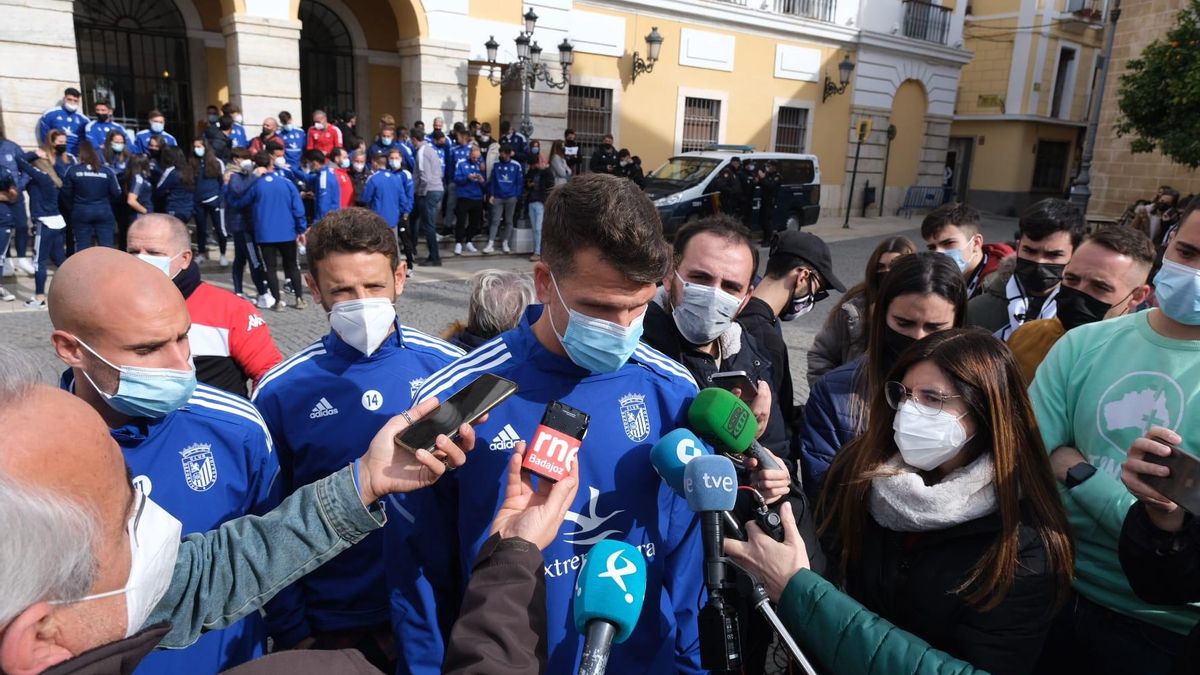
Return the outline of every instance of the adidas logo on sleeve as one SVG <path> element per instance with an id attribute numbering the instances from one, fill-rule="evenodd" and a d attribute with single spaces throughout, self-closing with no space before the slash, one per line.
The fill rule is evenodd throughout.
<path id="1" fill-rule="evenodd" d="M 496 451 L 514 450 L 516 444 L 522 440 L 514 429 L 510 424 L 506 424 L 496 436 L 492 440 L 489 446 L 489 450 Z"/>
<path id="2" fill-rule="evenodd" d="M 338 414 L 339 410 L 335 407 L 324 397 L 322 397 L 313 408 L 310 414 L 310 419 L 316 419 L 336 415 Z"/>

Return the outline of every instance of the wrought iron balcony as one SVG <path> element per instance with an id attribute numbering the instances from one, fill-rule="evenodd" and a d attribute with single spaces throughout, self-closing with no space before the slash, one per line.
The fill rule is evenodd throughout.
<path id="1" fill-rule="evenodd" d="M 771 13 L 832 23 L 835 19 L 836 7 L 836 0 L 716 0 L 716 1 Z"/>
<path id="2" fill-rule="evenodd" d="M 952 9 L 931 3 L 924 0 L 904 0 L 903 34 L 907 37 L 946 45 L 951 21 Z"/>

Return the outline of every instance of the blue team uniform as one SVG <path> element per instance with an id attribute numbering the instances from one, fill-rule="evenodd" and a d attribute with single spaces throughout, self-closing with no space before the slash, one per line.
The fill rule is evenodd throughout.
<path id="1" fill-rule="evenodd" d="M 311 190 L 314 194 L 315 220 L 319 220 L 327 214 L 340 209 L 340 188 L 334 168 L 330 165 L 326 165 L 310 175 L 311 179 Z"/>
<path id="2" fill-rule="evenodd" d="M 145 129 L 137 132 L 133 140 L 133 146 L 130 151 L 136 154 L 149 154 L 149 149 L 148 145 L 149 141 L 152 137 L 159 137 L 164 141 L 165 145 L 172 146 L 178 146 L 177 141 L 173 135 L 165 131 L 156 133 L 148 129 Z"/>
<path id="3" fill-rule="evenodd" d="M 168 167 L 160 176 L 155 186 L 155 198 L 163 207 L 164 211 L 173 215 L 186 223 L 191 217 L 194 211 L 195 201 L 195 188 L 189 188 L 184 185 L 178 171 L 173 167 Z"/>
<path id="4" fill-rule="evenodd" d="M 0 250 L 0 254 L 6 255 L 8 249 L 9 241 L 15 221 L 11 210 L 7 208 L 0 208 L 0 243 L 2 243 L 4 248 Z M 11 173 L 8 169 L 0 166 L 0 192 L 6 192 L 11 189 L 15 189 L 17 185 L 16 178 L 16 174 Z"/>
<path id="5" fill-rule="evenodd" d="M 287 129 L 281 128 L 277 131 L 277 135 L 282 141 L 285 154 L 285 158 L 290 168 L 294 171 L 298 171 L 300 167 L 300 163 L 302 155 L 306 147 L 307 139 L 306 132 L 302 129 L 295 128 Z"/>
<path id="6" fill-rule="evenodd" d="M 524 185 L 524 171 L 522 165 L 514 160 L 505 161 L 501 160 L 494 163 L 488 182 L 489 194 L 496 199 L 505 199 L 518 197 L 522 194 Z"/>
<path id="7" fill-rule="evenodd" d="M 6 169 L 14 178 L 18 192 L 18 197 L 17 201 L 6 205 L 11 213 L 16 231 L 20 232 L 27 224 L 26 211 L 26 196 L 25 191 L 31 180 L 29 175 L 25 173 L 21 164 L 21 159 L 25 153 L 19 145 L 10 140 L 0 138 L 0 168 Z M 25 248 L 19 246 L 19 251 L 23 253 Z M 18 234 L 18 242 L 24 242 Z"/>
<path id="8" fill-rule="evenodd" d="M 306 230 L 304 209 L 299 192 L 290 180 L 267 172 L 241 194 L 226 193 L 229 206 L 240 209 L 251 208 L 254 225 L 255 241 L 264 244 L 279 243 L 293 241 Z"/>
<path id="9" fill-rule="evenodd" d="M 463 351 L 439 339 L 396 323 L 396 331 L 369 357 L 346 344 L 333 331 L 264 374 L 252 398 L 276 440 L 281 466 L 281 482 L 284 495 L 337 471 L 362 455 L 378 430 L 387 420 L 412 406 L 413 395 L 429 375 L 460 357 Z M 272 636 L 287 647 L 314 632 L 356 629 L 388 622 L 381 535 L 377 532 L 305 577 L 269 605 Z"/>
<path id="10" fill-rule="evenodd" d="M 460 161 L 464 161 L 468 159 L 470 152 L 470 144 L 462 144 L 454 143 L 447 149 L 447 159 L 445 168 L 446 180 L 448 183 L 454 181 L 456 169 Z"/>
<path id="11" fill-rule="evenodd" d="M 278 485 L 279 463 L 264 421 L 247 400 L 200 383 L 185 406 L 159 419 L 135 418 L 130 424 L 110 431 L 121 447 L 135 486 L 182 522 L 182 535 L 212 531 L 225 522 L 249 514 L 263 514 L 277 506 L 281 498 Z M 205 633 L 194 645 L 182 650 L 154 651 L 142 661 L 134 673 L 141 675 L 220 672 L 265 654 L 265 624 L 256 611 L 227 629 Z M 62 379 L 63 389 L 73 390 L 73 373 L 67 370 Z"/>
<path id="12" fill-rule="evenodd" d="M 232 148 L 249 148 L 249 143 L 248 138 L 244 126 L 240 123 L 234 121 L 229 138 L 230 142 Z"/>
<path id="13" fill-rule="evenodd" d="M 110 120 L 104 122 L 93 120 L 86 125 L 84 132 L 85 136 L 97 150 L 103 147 L 107 138 L 109 132 L 115 130 L 123 134 L 126 140 L 127 150 L 134 153 L 134 143 L 135 137 L 131 136 L 123 126 L 116 122 Z"/>
<path id="14" fill-rule="evenodd" d="M 363 190 L 363 202 L 387 222 L 389 227 L 397 228 L 402 216 L 411 213 L 414 193 L 414 184 L 410 173 L 406 170 L 397 171 L 384 170 L 373 173 L 368 179 Z"/>
<path id="15" fill-rule="evenodd" d="M 71 220 L 74 231 L 76 251 L 92 246 L 93 233 L 101 246 L 114 246 L 115 220 L 113 204 L 121 198 L 121 192 L 116 175 L 111 168 L 102 165 L 98 171 L 84 164 L 76 164 L 69 167 L 62 179 L 61 198 L 63 203 L 69 205 Z"/>
<path id="16" fill-rule="evenodd" d="M 458 199 L 482 201 L 484 195 L 484 184 L 470 179 L 473 174 L 485 175 L 486 171 L 485 163 L 482 157 L 477 161 L 473 163 L 469 158 L 459 162 L 456 167 L 454 177 Z"/>
<path id="17" fill-rule="evenodd" d="M 502 145 L 506 144 L 511 146 L 514 152 L 514 160 L 523 164 L 528 160 L 527 156 L 528 142 L 525 136 L 517 131 L 513 131 L 507 136 L 501 136 L 499 140 Z"/>
<path id="18" fill-rule="evenodd" d="M 87 117 L 77 111 L 72 113 L 60 105 L 45 112 L 39 120 L 36 136 L 39 144 L 45 144 L 49 132 L 55 129 L 62 129 L 67 135 L 67 151 L 72 154 L 77 154 L 80 139 L 84 137 L 84 130 L 89 121 Z"/>
<path id="19" fill-rule="evenodd" d="M 584 639 L 573 627 L 571 610 L 574 585 L 580 564 L 592 545 L 605 538 L 617 538 L 640 548 L 647 561 L 646 601 L 638 625 L 627 641 L 612 648 L 608 673 L 700 672 L 697 616 L 703 599 L 702 556 L 698 519 L 650 466 L 649 450 L 660 437 L 686 423 L 686 410 L 698 389 L 685 369 L 651 348 L 640 344 L 631 360 L 614 373 L 595 375 L 543 347 L 530 329 L 544 308 L 529 307 L 522 323 L 427 379 L 417 394 L 417 401 L 434 396 L 443 401 L 485 371 L 515 381 L 520 391 L 492 410 L 487 422 L 476 427 L 477 443 L 466 465 L 446 475 L 431 489 L 393 497 L 399 517 L 390 517 L 386 528 L 385 560 L 401 671 L 424 675 L 440 672 L 449 628 L 481 545 L 489 536 L 491 522 L 503 496 L 507 467 L 516 439 L 530 440 L 550 400 L 559 400 L 591 415 L 591 423 L 578 457 L 582 482 L 559 537 L 545 549 L 548 673 L 576 672 Z"/>

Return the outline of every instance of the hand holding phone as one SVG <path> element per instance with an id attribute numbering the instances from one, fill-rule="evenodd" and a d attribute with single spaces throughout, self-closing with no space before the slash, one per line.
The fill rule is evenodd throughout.
<path id="1" fill-rule="evenodd" d="M 376 434 L 366 452 L 357 463 L 355 477 L 363 504 L 369 505 L 390 494 L 410 492 L 433 484 L 446 472 L 463 465 L 466 460 L 466 452 L 475 444 L 475 434 L 471 425 L 463 424 L 457 431 L 457 443 L 444 435 L 434 445 L 432 452 L 423 448 L 415 452 L 399 446 L 394 439 L 437 408 L 437 399 L 429 399 L 401 415 L 394 416 Z"/>
<path id="2" fill-rule="evenodd" d="M 397 447 L 414 454 L 419 450 L 433 451 L 439 435 L 453 436 L 465 424 L 474 424 L 490 410 L 517 391 L 517 385 L 510 380 L 486 373 L 477 378 L 413 424 L 394 436 L 394 442 Z"/>
<path id="3" fill-rule="evenodd" d="M 755 398 L 758 392 L 756 384 L 745 371 L 728 371 L 715 373 L 712 377 L 713 386 L 732 391 L 745 401 L 749 401 Z"/>
<path id="4" fill-rule="evenodd" d="M 1147 513 L 1157 528 L 1169 531 L 1177 531 L 1182 525 L 1185 510 L 1195 513 L 1200 511 L 1200 460 L 1178 449 L 1177 445 L 1183 441 L 1174 431 L 1160 427 L 1152 427 L 1145 436 L 1134 441 L 1128 451 L 1126 460 L 1122 465 L 1121 480 L 1135 497 L 1147 504 Z"/>

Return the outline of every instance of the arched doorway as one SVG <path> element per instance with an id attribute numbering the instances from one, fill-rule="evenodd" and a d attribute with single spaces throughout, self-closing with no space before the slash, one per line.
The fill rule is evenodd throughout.
<path id="1" fill-rule="evenodd" d="M 923 85 L 920 81 L 910 79 L 903 82 L 898 88 L 894 96 L 890 121 L 897 131 L 895 140 L 891 143 L 888 174 L 886 185 L 904 188 L 918 184 L 919 180 L 922 151 L 925 141 L 925 118 L 928 106 L 926 93 Z"/>
<path id="2" fill-rule="evenodd" d="M 174 3 L 167 0 L 74 0 L 74 17 L 84 114 L 89 114 L 96 100 L 108 100 L 114 109 L 114 118 L 131 130 L 144 127 L 147 114 L 156 109 L 165 114 L 167 130 L 180 139 L 191 139 L 193 125 L 188 51 L 185 22 Z"/>
<path id="3" fill-rule="evenodd" d="M 311 111 L 321 109 L 334 116 L 355 108 L 355 80 L 354 45 L 346 25 L 329 7 L 315 0 L 301 0 L 298 17 L 302 23 L 300 39 L 300 65 L 302 110 L 305 123 L 311 120 Z"/>

